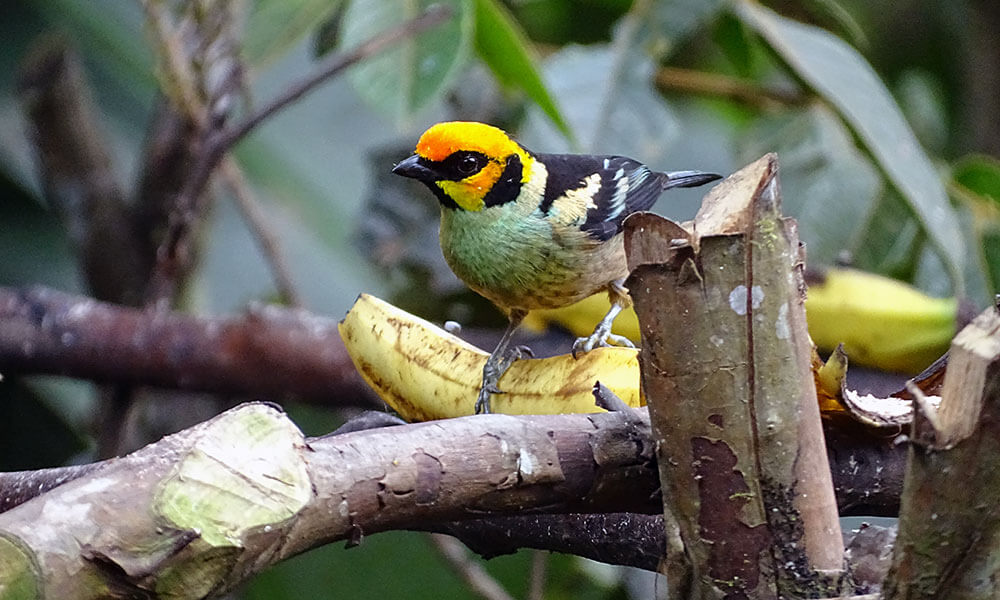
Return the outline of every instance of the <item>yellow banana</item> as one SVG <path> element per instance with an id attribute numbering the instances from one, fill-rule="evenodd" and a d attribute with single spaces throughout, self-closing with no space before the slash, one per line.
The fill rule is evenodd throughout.
<path id="1" fill-rule="evenodd" d="M 358 371 L 383 400 L 407 421 L 420 421 L 472 415 L 482 377 L 482 370 L 488 354 L 432 324 L 370 295 L 362 294 L 339 325 L 339 332 Z M 569 354 L 543 359 L 524 359 L 516 361 L 504 375 L 499 386 L 505 393 L 494 396 L 490 404 L 495 412 L 509 414 L 542 414 L 598 412 L 592 393 L 595 380 L 605 384 L 630 406 L 640 406 L 639 375 L 636 349 L 616 348 L 598 348 L 575 359 Z"/>
<path id="2" fill-rule="evenodd" d="M 852 269 L 829 269 L 821 283 L 809 285 L 806 303 L 806 312 L 810 336 L 820 349 L 830 351 L 843 342 L 844 350 L 853 364 L 872 366 L 885 370 L 917 374 L 946 351 L 955 332 L 958 305 L 956 300 L 930 297 L 910 286 L 896 280 Z"/>
<path id="3" fill-rule="evenodd" d="M 610 302 L 606 294 L 595 294 L 568 306 L 552 309 L 543 309 L 530 312 L 524 322 L 525 326 L 537 331 L 543 331 L 553 322 L 558 323 L 571 333 L 579 337 L 587 337 L 593 330 L 594 324 L 601 320 L 610 307 Z M 613 325 L 612 332 L 627 337 L 635 344 L 639 344 L 639 328 L 638 319 L 633 309 L 629 307 L 621 312 Z"/>
<path id="4" fill-rule="evenodd" d="M 854 364 L 907 373 L 917 373 L 946 351 L 956 329 L 957 302 L 953 299 L 933 298 L 902 282 L 858 270 L 838 268 L 828 270 L 822 283 L 810 285 L 806 307 L 809 330 L 816 345 L 825 352 L 830 352 L 843 342 L 845 352 Z M 609 303 L 605 296 L 598 294 L 564 308 L 533 311 L 525 321 L 525 325 L 541 331 L 552 322 L 557 322 L 575 335 L 587 336 L 594 325 L 607 311 Z M 639 327 L 634 311 L 630 308 L 623 311 L 615 323 L 614 332 L 627 337 L 638 344 Z"/>

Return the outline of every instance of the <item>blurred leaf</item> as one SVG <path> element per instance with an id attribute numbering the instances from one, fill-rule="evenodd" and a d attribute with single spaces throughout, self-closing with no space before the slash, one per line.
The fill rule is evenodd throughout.
<path id="1" fill-rule="evenodd" d="M 990 301 L 991 295 L 1000 292 L 1000 161 L 993 157 L 982 155 L 969 155 L 957 160 L 952 169 L 952 192 L 959 201 L 966 228 L 977 242 L 973 246 L 978 249 L 977 262 L 986 281 L 980 284 L 981 289 L 971 289 L 969 296 L 981 304 Z"/>
<path id="2" fill-rule="evenodd" d="M 652 51 L 654 57 L 659 60 L 665 58 L 680 46 L 681 42 L 706 22 L 720 13 L 725 6 L 723 0 L 661 0 L 654 2 L 647 2 L 648 10 L 643 11 L 641 2 L 633 2 L 632 15 L 639 13 L 643 31 L 641 37 L 645 46 Z"/>
<path id="3" fill-rule="evenodd" d="M 318 24 L 315 30 L 312 48 L 314 56 L 321 57 L 332 51 L 340 46 L 344 15 L 345 15 L 349 0 L 340 0 L 336 11 L 328 17 L 322 23 Z"/>
<path id="4" fill-rule="evenodd" d="M 980 238 L 983 257 L 985 263 L 988 282 L 993 293 L 1000 293 L 1000 230 L 992 230 L 984 233 Z"/>
<path id="5" fill-rule="evenodd" d="M 850 254 L 852 264 L 859 268 L 911 282 L 917 269 L 917 262 L 924 239 L 919 226 L 912 212 L 894 189 L 887 189 L 869 214 L 869 218 L 862 229 L 863 233 L 857 240 Z"/>
<path id="6" fill-rule="evenodd" d="M 83 50 L 100 56 L 100 60 L 92 64 L 96 67 L 105 70 L 124 81 L 129 81 L 148 89 L 155 88 L 156 79 L 152 69 L 152 53 L 146 37 L 141 34 L 144 17 L 140 3 L 128 0 L 108 0 L 100 3 L 80 2 L 73 0 L 34 0 L 31 4 L 60 28 L 73 32 L 72 39 L 81 46 Z"/>
<path id="7" fill-rule="evenodd" d="M 1000 219 L 991 219 L 986 223 L 978 222 L 982 211 L 962 202 L 957 202 L 956 207 L 961 227 L 967 234 L 970 240 L 969 246 L 970 250 L 966 263 L 965 270 L 966 289 L 965 296 L 974 306 L 986 306 L 992 303 L 996 289 L 1000 289 L 992 279 L 991 265 L 996 265 L 996 256 L 988 257 L 983 239 L 983 235 L 991 230 L 995 232 L 1000 232 Z M 993 210 L 996 216 L 1000 211 Z"/>
<path id="8" fill-rule="evenodd" d="M 290 49 L 293 45 L 343 7 L 344 0 L 254 0 L 251 4 L 243 45 L 245 56 L 249 64 L 258 65 L 275 60 Z"/>
<path id="9" fill-rule="evenodd" d="M 806 243 L 810 265 L 835 265 L 862 234 L 866 222 L 858 216 L 869 215 L 882 189 L 882 180 L 868 158 L 858 151 L 847 128 L 825 104 L 815 103 L 791 118 L 785 113 L 770 119 L 762 119 L 744 137 L 750 143 L 742 153 L 743 161 L 749 161 L 769 151 L 777 151 L 780 157 L 782 200 L 784 212 L 798 220 L 800 238 Z"/>
<path id="10" fill-rule="evenodd" d="M 936 152 L 943 152 L 949 133 L 949 121 L 945 104 L 944 93 L 939 82 L 929 72 L 918 69 L 908 69 L 901 75 L 895 90 L 902 110 L 920 142 L 926 147 Z"/>
<path id="11" fill-rule="evenodd" d="M 809 0 L 808 5 L 819 15 L 833 22 L 837 29 L 855 46 L 868 47 L 868 41 L 863 29 L 851 13 L 837 0 Z"/>
<path id="12" fill-rule="evenodd" d="M 678 134 L 678 124 L 669 109 L 652 86 L 653 63 L 638 56 L 634 60 L 621 58 L 612 46 L 569 46 L 549 57 L 544 66 L 546 83 L 560 105 L 571 130 L 575 132 L 579 146 L 571 146 L 539 111 L 529 110 L 527 121 L 521 129 L 519 138 L 530 148 L 545 152 L 583 152 L 626 155 L 646 161 L 662 153 Z"/>
<path id="13" fill-rule="evenodd" d="M 453 9 L 453 16 L 446 22 L 421 35 L 398 44 L 389 50 L 367 59 L 351 70 L 350 78 L 355 87 L 365 100 L 401 123 L 443 95 L 468 56 L 473 36 L 474 14 L 470 0 L 444 0 Z M 432 4 L 439 3 L 432 0 L 352 0 L 344 19 L 343 43 L 345 47 L 353 47 L 389 28 L 415 17 Z"/>
<path id="14" fill-rule="evenodd" d="M 749 0 L 740 0 L 736 6 L 740 17 L 757 31 L 804 81 L 834 106 L 855 132 L 913 212 L 927 238 L 941 254 L 955 291 L 961 293 L 963 286 L 963 265 L 966 246 L 954 211 L 949 204 L 942 181 L 885 87 L 865 60 L 853 48 L 826 31 L 787 19 Z"/>
<path id="15" fill-rule="evenodd" d="M 753 43 L 744 24 L 730 13 L 724 13 L 717 21 L 713 29 L 712 36 L 713 43 L 719 48 L 735 69 L 736 74 L 742 77 L 750 77 L 753 73 Z"/>
<path id="16" fill-rule="evenodd" d="M 952 178 L 954 182 L 963 187 L 967 191 L 1000 206 L 1000 160 L 990 156 L 982 155 L 969 155 L 958 160 L 952 168 Z"/>
<path id="17" fill-rule="evenodd" d="M 481 597 L 472 590 L 430 544 L 424 533 L 403 531 L 391 531 L 365 537 L 361 545 L 348 549 L 341 544 L 330 544 L 282 562 L 254 578 L 240 597 L 250 600 L 277 600 L 306 598 L 317 600 L 349 598 L 358 600 L 396 598 L 411 600 L 474 600 Z M 547 553 L 545 599 L 595 600 L 625 597 L 614 579 L 602 585 L 588 575 L 594 564 L 569 555 Z M 515 554 L 498 556 L 486 562 L 472 556 L 514 598 L 526 598 L 532 555 L 531 551 L 520 551 Z M 619 568 L 607 566 L 613 577 L 620 577 Z"/>
<path id="18" fill-rule="evenodd" d="M 38 469 L 63 465 L 74 455 L 86 449 L 85 442 L 43 400 L 41 396 L 19 379 L 10 379 L 0 384 L 0 470 L 9 471 Z"/>
<path id="19" fill-rule="evenodd" d="M 590 44 L 608 41 L 611 37 L 611 30 L 615 22 L 628 11 L 633 0 L 536 0 L 527 2 L 505 2 L 506 6 L 513 12 L 517 20 L 526 31 L 530 39 L 543 43 L 558 46 L 569 44 Z"/>
<path id="20" fill-rule="evenodd" d="M 563 113 L 577 137 L 578 144 L 568 145 L 565 140 L 557 138 L 552 127 L 537 118 L 537 111 L 530 111 L 521 136 L 530 146 L 548 152 L 574 152 L 626 155 L 645 162 L 663 154 L 679 133 L 679 125 L 653 84 L 654 61 L 645 50 L 645 28 L 650 17 L 651 7 L 649 2 L 637 2 L 615 28 L 615 36 L 611 44 L 585 47 L 568 46 L 549 57 L 544 66 L 545 79 L 549 89 L 563 108 Z"/>
<path id="21" fill-rule="evenodd" d="M 530 43 L 521 29 L 504 7 L 499 4 L 497 0 L 474 0 L 476 20 L 475 31 L 476 48 L 479 56 L 503 85 L 523 90 L 546 114 L 565 136 L 572 139 L 572 134 L 547 89 L 537 69 L 531 52 Z"/>
<path id="22" fill-rule="evenodd" d="M 45 208 L 0 174 L 0 221 L 3 225 L 0 229 L 0 285 L 12 286 L 27 285 L 46 285 L 69 291 L 78 291 L 82 285 L 76 263 L 73 248 L 67 234 L 54 214 Z"/>

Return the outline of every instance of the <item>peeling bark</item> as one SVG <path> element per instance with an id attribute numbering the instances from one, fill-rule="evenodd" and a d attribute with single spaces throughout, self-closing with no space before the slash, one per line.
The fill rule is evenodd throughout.
<path id="1" fill-rule="evenodd" d="M 657 446 L 667 525 L 667 572 L 678 598 L 767 598 L 833 595 L 845 591 L 842 543 L 810 366 L 811 355 L 803 308 L 802 258 L 793 220 L 781 219 L 776 157 L 769 155 L 725 180 L 710 192 L 693 224 L 683 227 L 653 215 L 635 215 L 626 222 L 626 250 L 632 275 L 627 282 L 642 326 L 641 373 Z"/>

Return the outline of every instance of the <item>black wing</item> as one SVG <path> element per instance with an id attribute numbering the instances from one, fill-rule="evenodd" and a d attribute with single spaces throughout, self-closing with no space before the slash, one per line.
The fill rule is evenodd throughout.
<path id="1" fill-rule="evenodd" d="M 554 204 L 568 192 L 587 186 L 586 178 L 596 174 L 599 178 L 599 184 L 593 198 L 593 205 L 588 209 L 578 226 L 590 236 L 601 241 L 609 239 L 621 231 L 624 219 L 632 213 L 649 209 L 665 189 L 666 175 L 652 170 L 634 159 L 618 156 L 565 155 L 539 155 L 539 159 L 547 166 L 548 176 L 544 197 L 539 209 L 547 214 Z"/>

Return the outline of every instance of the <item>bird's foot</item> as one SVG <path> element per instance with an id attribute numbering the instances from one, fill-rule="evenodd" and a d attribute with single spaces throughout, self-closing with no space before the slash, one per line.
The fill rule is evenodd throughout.
<path id="1" fill-rule="evenodd" d="M 578 338 L 573 344 L 572 353 L 575 359 L 579 355 L 589 352 L 595 348 L 601 347 L 618 346 L 629 348 L 635 348 L 634 344 L 627 337 L 611 333 L 609 327 L 605 328 L 600 326 L 590 336 Z"/>
<path id="2" fill-rule="evenodd" d="M 530 358 L 534 356 L 530 348 L 526 346 L 521 345 L 510 348 L 505 352 L 491 354 L 484 366 L 482 383 L 475 407 L 475 414 L 487 414 L 491 412 L 490 400 L 492 395 L 505 393 L 498 386 L 500 379 L 503 375 L 516 360 L 526 357 Z"/>

